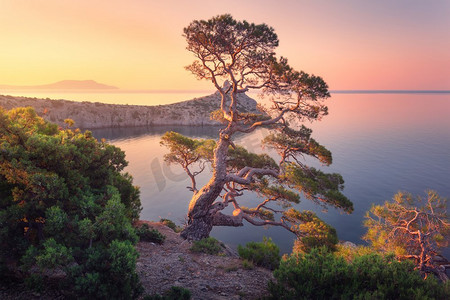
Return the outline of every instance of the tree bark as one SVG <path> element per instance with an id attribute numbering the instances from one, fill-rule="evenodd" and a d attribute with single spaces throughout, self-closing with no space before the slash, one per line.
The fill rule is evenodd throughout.
<path id="1" fill-rule="evenodd" d="M 214 168 L 213 175 L 209 182 L 201 189 L 196 194 L 195 192 L 189 204 L 188 217 L 188 224 L 181 233 L 181 237 L 190 240 L 198 240 L 209 236 L 209 234 L 213 226 L 213 219 L 215 212 L 212 215 L 209 211 L 211 206 L 220 194 L 226 181 L 227 172 L 226 171 L 226 161 L 228 149 L 230 144 L 229 137 L 229 126 L 221 131 L 219 140 L 214 151 Z"/>
<path id="2" fill-rule="evenodd" d="M 190 222 L 180 234 L 182 238 L 189 240 L 201 240 L 201 239 L 209 237 L 210 232 L 212 229 L 213 225 L 212 220 L 213 220 L 211 216 L 206 215 L 206 216 L 198 218 L 190 218 L 189 221 Z"/>

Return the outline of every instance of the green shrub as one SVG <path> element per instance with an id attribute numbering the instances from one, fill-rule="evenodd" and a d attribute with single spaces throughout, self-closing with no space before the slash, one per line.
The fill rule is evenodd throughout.
<path id="1" fill-rule="evenodd" d="M 162 223 L 173 230 L 175 232 L 179 233 L 182 229 L 181 227 L 176 225 L 172 220 L 163 218 L 159 220 Z"/>
<path id="2" fill-rule="evenodd" d="M 186 288 L 173 286 L 164 296 L 165 296 L 167 300 L 187 300 L 191 299 L 191 292 L 187 289 Z"/>
<path id="3" fill-rule="evenodd" d="M 138 253 L 130 241 L 123 241 L 113 240 L 108 248 L 98 247 L 92 247 L 87 251 L 83 268 L 73 266 L 70 270 L 71 277 L 75 279 L 74 286 L 76 298 L 83 299 L 135 299 L 144 291 L 140 283 L 135 268 Z"/>
<path id="4" fill-rule="evenodd" d="M 249 270 L 254 269 L 254 265 L 253 262 L 246 259 L 245 258 L 242 262 L 242 267 L 247 270 Z"/>
<path id="5" fill-rule="evenodd" d="M 31 275 L 25 278 L 24 282 L 27 289 L 36 291 L 37 292 L 41 292 L 44 288 L 44 282 L 43 277 L 37 274 L 31 274 Z"/>
<path id="6" fill-rule="evenodd" d="M 165 240 L 166 236 L 162 234 L 156 229 L 150 229 L 148 224 L 144 223 L 136 230 L 137 234 L 139 237 L 141 241 L 159 243 L 157 244 L 162 244 Z"/>
<path id="7" fill-rule="evenodd" d="M 247 243 L 245 247 L 242 247 L 240 244 L 238 247 L 238 252 L 240 257 L 249 261 L 250 261 L 256 265 L 272 270 L 276 269 L 279 265 L 280 261 L 279 249 L 277 245 L 272 242 L 271 238 L 267 239 L 265 236 L 262 242 L 253 242 Z"/>
<path id="8" fill-rule="evenodd" d="M 414 265 L 409 262 L 397 262 L 393 256 L 382 256 L 375 254 L 356 256 L 352 262 L 346 262 L 344 258 L 335 255 L 323 249 L 314 249 L 308 254 L 293 254 L 281 262 L 279 268 L 274 271 L 275 282 L 270 282 L 268 287 L 270 294 L 269 299 L 449 299 L 449 289 L 439 284 L 436 279 L 431 276 L 425 280 L 414 269 Z"/>
<path id="9" fill-rule="evenodd" d="M 147 295 L 142 299 L 147 300 L 187 300 L 191 299 L 191 292 L 187 289 L 182 287 L 172 286 L 171 288 L 162 295 L 158 294 L 152 295 Z"/>
<path id="10" fill-rule="evenodd" d="M 349 262 L 353 261 L 356 257 L 373 254 L 377 253 L 377 251 L 373 248 L 365 246 L 358 245 L 354 247 L 347 245 L 339 244 L 336 246 L 336 250 L 334 253 L 336 256 L 344 258 L 347 262 Z"/>
<path id="11" fill-rule="evenodd" d="M 190 249 L 193 252 L 200 253 L 204 253 L 214 255 L 218 255 L 222 252 L 223 248 L 222 244 L 216 239 L 212 237 L 207 237 L 209 238 L 205 238 L 198 241 L 194 241 Z"/>
<path id="12" fill-rule="evenodd" d="M 57 283 L 69 298 L 89 299 L 96 298 L 136 298 L 142 290 L 135 269 L 137 254 L 134 246 L 138 238 L 131 223 L 138 218 L 141 208 L 138 189 L 133 185 L 131 176 L 122 172 L 127 165 L 124 152 L 116 147 L 96 140 L 89 131 L 83 133 L 79 130 L 63 130 L 39 117 L 32 108 L 19 108 L 7 111 L 0 108 L 0 266 L 2 281 L 4 276 L 14 276 L 30 285 L 40 288 L 48 286 L 49 281 L 48 274 L 56 272 L 62 275 Z"/>
<path id="13" fill-rule="evenodd" d="M 295 253 L 308 253 L 314 248 L 326 247 L 329 251 L 335 251 L 337 243 L 339 242 L 335 228 L 332 227 L 324 222 L 313 213 L 311 212 L 304 212 L 302 215 L 302 224 L 298 225 L 298 229 L 303 233 L 303 236 L 295 240 L 292 252 Z"/>

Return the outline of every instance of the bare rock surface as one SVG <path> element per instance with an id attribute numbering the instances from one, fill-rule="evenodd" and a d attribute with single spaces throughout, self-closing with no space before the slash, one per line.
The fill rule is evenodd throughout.
<path id="1" fill-rule="evenodd" d="M 161 245 L 144 242 L 140 242 L 137 246 L 140 256 L 137 263 L 137 271 L 147 294 L 162 293 L 174 286 L 184 287 L 191 291 L 193 299 L 257 299 L 265 295 L 268 282 L 273 278 L 272 273 L 268 270 L 256 267 L 250 270 L 244 269 L 242 265 L 242 261 L 231 249 L 223 256 L 217 256 L 200 253 L 192 253 L 189 249 L 192 245 L 164 224 L 143 221 L 167 236 L 165 242 Z"/>

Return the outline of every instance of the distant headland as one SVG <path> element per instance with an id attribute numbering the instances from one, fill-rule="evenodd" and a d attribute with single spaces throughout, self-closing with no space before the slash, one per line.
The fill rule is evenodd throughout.
<path id="1" fill-rule="evenodd" d="M 117 90 L 118 87 L 108 85 L 97 82 L 93 80 L 64 80 L 53 83 L 42 85 L 25 86 L 5 85 L 0 85 L 0 89 L 9 90 L 100 90 L 113 89 Z"/>
<path id="2" fill-rule="evenodd" d="M 150 106 L 108 104 L 96 102 L 94 103 L 85 101 L 81 102 L 74 101 L 45 99 L 0 95 L 0 106 L 8 110 L 13 108 L 30 106 L 34 108 L 37 113 L 44 118 L 65 127 L 64 120 L 68 118 L 75 120 L 75 126 L 85 129 L 122 127 L 151 126 L 168 125 L 197 126 L 203 126 L 220 125 L 220 123 L 210 118 L 210 113 L 220 108 L 221 97 L 219 93 L 215 92 L 214 94 L 194 99 L 171 104 Z M 243 112 L 261 114 L 256 101 L 245 94 L 238 94 L 238 107 Z"/>

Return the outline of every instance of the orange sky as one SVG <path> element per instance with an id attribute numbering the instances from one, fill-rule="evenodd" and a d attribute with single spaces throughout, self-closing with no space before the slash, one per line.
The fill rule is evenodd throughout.
<path id="1" fill-rule="evenodd" d="M 287 57 L 294 68 L 322 76 L 332 89 L 450 89 L 450 0 L 402 0 L 390 1 L 386 0 L 306 1 L 294 0 L 290 1 L 246 0 L 210 1 L 99 0 L 62 1 L 58 0 L 0 0 L 0 84 L 19 85 L 47 84 L 65 79 L 89 79 L 126 89 L 187 90 L 212 89 L 210 83 L 198 81 L 183 68 L 194 59 L 185 49 L 185 42 L 181 35 L 182 29 L 195 19 L 207 19 L 218 14 L 230 13 L 237 19 L 244 19 L 257 23 L 265 22 L 275 28 L 280 40 L 280 46 L 276 53 Z"/>

